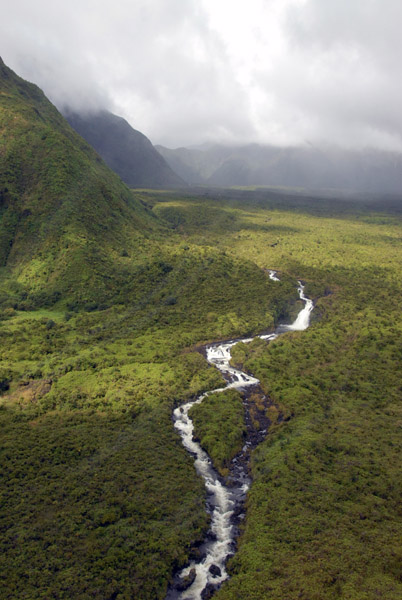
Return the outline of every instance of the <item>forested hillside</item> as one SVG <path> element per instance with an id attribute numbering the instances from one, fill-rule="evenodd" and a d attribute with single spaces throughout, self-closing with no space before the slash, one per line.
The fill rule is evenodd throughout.
<path id="1" fill-rule="evenodd" d="M 0 265 L 3 274 L 1 286 L 3 296 L 11 298 L 10 302 L 25 302 L 26 306 L 38 306 L 45 303 L 52 304 L 63 295 L 82 304 L 115 296 L 117 288 L 123 285 L 129 275 L 126 264 L 118 259 L 124 252 L 134 254 L 141 263 L 141 247 L 146 246 L 146 240 L 155 225 L 155 218 L 106 165 L 87 143 L 76 134 L 39 88 L 21 79 L 0 62 L 0 149 L 1 153 L 0 172 Z"/>

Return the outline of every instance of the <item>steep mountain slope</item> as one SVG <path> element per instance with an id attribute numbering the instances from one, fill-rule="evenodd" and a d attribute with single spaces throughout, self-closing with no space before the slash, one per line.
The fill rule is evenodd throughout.
<path id="1" fill-rule="evenodd" d="M 283 148 L 251 144 L 246 146 L 236 147 L 214 146 L 205 150 L 180 148 L 173 150 L 158 146 L 158 150 L 175 170 L 188 182 L 196 184 L 201 183 L 222 186 L 242 185 L 283 186 L 317 189 L 331 188 L 370 192 L 380 192 L 397 193 L 402 191 L 402 154 L 367 149 L 362 151 L 349 151 L 329 146 L 325 148 L 305 147 Z"/>
<path id="2" fill-rule="evenodd" d="M 82 302 L 110 297 L 127 277 L 120 268 L 116 259 L 123 253 L 137 253 L 139 244 L 155 226 L 156 219 L 109 168 L 103 162 L 95 152 L 69 125 L 38 87 L 19 78 L 0 61 L 0 262 L 3 294 L 14 296 L 17 301 L 29 299 L 32 304 L 51 302 L 62 294 Z M 12 277 L 13 284 L 7 287 L 7 277 Z"/>
<path id="3" fill-rule="evenodd" d="M 66 113 L 66 119 L 70 124 L 101 156 L 109 167 L 115 171 L 129 187 L 177 188 L 185 185 L 184 181 L 173 171 L 161 155 L 157 152 L 148 138 L 140 132 L 132 128 L 126 120 L 107 111 L 98 112 L 90 114 Z"/>

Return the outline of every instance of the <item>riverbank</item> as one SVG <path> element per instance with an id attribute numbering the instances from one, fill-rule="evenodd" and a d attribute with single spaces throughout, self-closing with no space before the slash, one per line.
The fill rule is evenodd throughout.
<path id="1" fill-rule="evenodd" d="M 231 350 L 239 341 L 234 341 L 215 343 L 205 348 L 207 360 L 221 372 L 227 382 L 226 387 L 203 394 L 195 400 L 175 409 L 174 414 L 174 423 L 182 438 L 183 445 L 194 458 L 196 471 L 204 480 L 208 494 L 207 509 L 211 517 L 211 524 L 200 560 L 191 562 L 187 567 L 173 578 L 174 583 L 165 600 L 202 600 L 212 594 L 228 577 L 225 567 L 228 557 L 234 554 L 239 521 L 243 516 L 243 506 L 251 481 L 249 474 L 250 453 L 266 436 L 270 421 L 266 414 L 268 403 L 266 396 L 260 394 L 259 380 L 231 365 Z M 248 397 L 243 400 L 243 417 L 245 425 L 242 429 L 243 439 L 239 438 L 242 448 L 232 458 L 233 448 L 227 441 L 233 433 L 237 439 L 236 423 L 225 432 L 226 422 L 221 413 L 222 409 L 217 400 L 219 393 L 227 399 L 227 392 L 235 390 L 243 395 L 245 389 L 249 392 Z M 266 343 L 291 330 L 302 330 L 308 328 L 313 302 L 304 295 L 304 286 L 298 281 L 298 294 L 304 305 L 293 323 L 280 326 L 274 334 L 259 337 Z M 201 415 L 201 422 L 208 422 L 206 435 L 194 435 L 194 424 L 192 418 L 195 412 L 197 420 Z M 226 449 L 227 467 L 220 461 L 214 465 L 206 450 L 210 450 L 211 454 L 219 457 L 221 446 L 221 438 Z M 250 343 L 254 338 L 243 338 L 242 343 Z M 270 271 L 271 278 L 279 282 L 274 272 Z M 231 401 L 240 399 L 232 396 Z M 228 405 L 223 403 L 224 410 Z M 237 416 L 237 424 L 241 420 Z"/>

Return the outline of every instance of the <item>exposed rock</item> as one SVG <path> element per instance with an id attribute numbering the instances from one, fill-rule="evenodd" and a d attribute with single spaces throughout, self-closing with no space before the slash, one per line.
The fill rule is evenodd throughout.
<path id="1" fill-rule="evenodd" d="M 204 588 L 204 589 L 201 594 L 201 599 L 204 600 L 210 600 L 213 596 L 213 595 L 218 588 L 214 585 L 210 583 Z"/>
<path id="2" fill-rule="evenodd" d="M 18 387 L 8 398 L 18 402 L 22 405 L 26 405 L 35 402 L 50 392 L 53 383 L 52 379 L 43 379 L 41 380 L 28 380 L 22 381 Z"/>
<path id="3" fill-rule="evenodd" d="M 216 565 L 214 564 L 209 567 L 209 571 L 213 577 L 220 577 L 222 573 L 221 574 L 221 569 Z"/>
<path id="4" fill-rule="evenodd" d="M 196 571 L 193 567 L 187 576 L 183 577 L 180 582 L 176 586 L 177 590 L 182 591 L 186 590 L 187 589 L 191 586 L 194 581 L 196 577 Z"/>

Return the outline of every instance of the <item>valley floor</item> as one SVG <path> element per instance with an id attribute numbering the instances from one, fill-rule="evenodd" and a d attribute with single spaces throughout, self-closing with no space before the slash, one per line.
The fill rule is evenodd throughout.
<path id="1" fill-rule="evenodd" d="M 252 454 L 253 483 L 247 499 L 247 514 L 236 554 L 228 564 L 231 577 L 216 594 L 216 599 L 273 600 L 353 600 L 398 599 L 402 596 L 401 567 L 401 383 L 401 215 L 399 205 L 290 196 L 253 191 L 186 194 L 139 192 L 137 197 L 166 223 L 166 229 L 151 234 L 147 256 L 120 256 L 118 261 L 139 264 L 129 292 L 105 306 L 76 307 L 58 299 L 54 306 L 32 311 L 22 298 L 13 306 L 4 306 L 0 325 L 1 461 L 3 467 L 0 563 L 4 598 L 163 599 L 173 571 L 194 555 L 208 525 L 204 488 L 173 427 L 171 417 L 174 406 L 204 390 L 221 386 L 222 378 L 195 349 L 200 342 L 258 333 L 297 312 L 296 279 L 306 281 L 306 293 L 317 300 L 312 326 L 305 332 L 289 332 L 269 345 L 261 339 L 234 347 L 234 361 L 257 376 L 272 402 L 266 410 L 272 424 L 266 438 Z M 228 401 L 203 413 L 202 436 L 215 428 L 220 409 L 227 412 Z M 265 268 L 281 272 L 281 282 L 271 282 Z M 243 427 L 241 414 L 233 408 L 235 430 Z M 225 450 L 217 440 L 215 453 L 225 465 Z"/>

